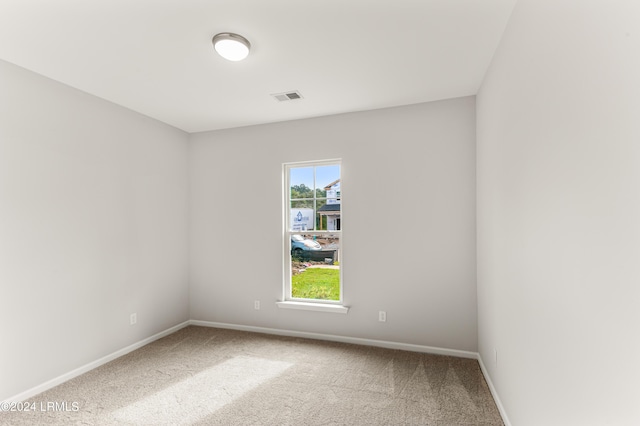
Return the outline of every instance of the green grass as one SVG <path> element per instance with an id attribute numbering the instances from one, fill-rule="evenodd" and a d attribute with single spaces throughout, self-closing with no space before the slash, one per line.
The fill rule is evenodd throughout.
<path id="1" fill-rule="evenodd" d="M 339 275 L 340 271 L 336 269 L 309 268 L 304 271 L 292 277 L 292 296 L 295 298 L 301 298 L 331 300 L 340 300 L 340 293 L 339 295 L 340 288 Z"/>

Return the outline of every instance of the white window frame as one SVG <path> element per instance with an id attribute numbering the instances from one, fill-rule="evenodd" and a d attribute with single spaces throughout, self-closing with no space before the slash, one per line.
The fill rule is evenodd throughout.
<path id="1" fill-rule="evenodd" d="M 283 308 L 342 313 L 346 314 L 349 308 L 343 305 L 344 296 L 343 265 L 342 260 L 343 253 L 342 218 L 343 202 L 344 198 L 342 186 L 342 164 L 341 159 L 327 160 L 283 163 L 283 292 L 282 301 L 277 302 L 278 307 Z M 340 203 L 341 229 L 332 231 L 322 230 L 292 231 L 290 214 L 291 194 L 290 170 L 296 168 L 329 166 L 336 165 L 340 166 L 340 180 L 341 184 Z M 340 300 L 307 299 L 292 297 L 291 266 L 291 236 L 296 234 L 327 236 L 337 236 L 339 245 L 338 253 L 340 288 Z M 314 200 L 316 200 L 316 194 L 315 169 L 314 172 Z M 314 202 L 314 228 L 317 213 Z"/>

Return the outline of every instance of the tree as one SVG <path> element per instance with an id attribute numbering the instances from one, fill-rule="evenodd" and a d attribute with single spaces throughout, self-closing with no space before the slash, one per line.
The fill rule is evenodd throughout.
<path id="1" fill-rule="evenodd" d="M 314 199 L 314 193 L 313 189 L 308 187 L 304 184 L 295 185 L 291 186 L 291 200 L 307 198 Z M 319 188 L 318 187 L 315 191 L 317 198 L 326 198 L 326 190 Z"/>
<path id="2" fill-rule="evenodd" d="M 306 184 L 300 184 L 298 185 L 293 185 L 291 188 L 291 199 L 312 198 L 313 198 L 313 190 L 305 185 Z"/>

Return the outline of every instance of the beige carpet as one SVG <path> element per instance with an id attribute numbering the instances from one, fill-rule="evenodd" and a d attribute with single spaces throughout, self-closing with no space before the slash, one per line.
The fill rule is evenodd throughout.
<path id="1" fill-rule="evenodd" d="M 7 425 L 292 425 L 503 425 L 477 361 L 472 360 L 378 348 L 201 327 L 190 326 L 30 399 L 36 411 L 0 413 L 0 424 Z"/>

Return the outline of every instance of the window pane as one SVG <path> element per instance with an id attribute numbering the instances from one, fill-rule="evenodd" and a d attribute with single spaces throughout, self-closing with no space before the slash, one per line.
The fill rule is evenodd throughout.
<path id="1" fill-rule="evenodd" d="M 316 167 L 316 189 L 324 191 L 330 189 L 337 184 L 339 189 L 340 169 L 340 165 L 330 165 L 328 166 L 320 166 Z M 327 194 L 328 198 L 333 196 Z"/>
<path id="2" fill-rule="evenodd" d="M 340 232 L 331 235 L 331 231 L 341 231 L 340 221 L 341 207 L 340 178 L 341 164 L 330 164 L 325 162 L 321 165 L 308 164 L 292 165 L 286 167 L 289 185 L 285 189 L 288 200 L 287 220 L 289 224 L 285 240 L 290 257 L 286 256 L 290 266 L 287 277 L 285 298 L 334 302 L 342 301 L 340 275 Z M 301 233 L 292 235 L 290 232 Z M 324 234 L 327 230 L 330 234 Z"/>
<path id="3" fill-rule="evenodd" d="M 317 202 L 316 219 L 317 229 L 322 230 L 328 230 L 332 231 L 337 230 L 341 230 L 340 224 L 341 214 L 341 206 L 338 199 L 328 199 L 324 200 L 318 200 Z"/>
<path id="4" fill-rule="evenodd" d="M 340 265 L 339 238 L 335 236 L 316 236 L 310 235 L 296 235 L 291 237 L 291 278 L 292 282 L 290 295 L 294 298 L 339 301 L 340 297 Z"/>
<path id="5" fill-rule="evenodd" d="M 301 167 L 299 168 L 291 168 L 290 171 L 290 195 L 291 199 L 308 198 L 314 198 L 314 167 Z"/>

